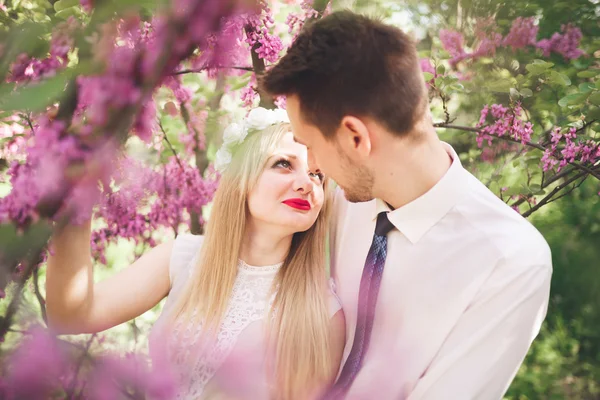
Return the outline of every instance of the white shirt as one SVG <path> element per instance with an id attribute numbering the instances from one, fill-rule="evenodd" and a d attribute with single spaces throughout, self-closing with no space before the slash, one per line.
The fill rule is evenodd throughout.
<path id="1" fill-rule="evenodd" d="M 424 195 L 392 212 L 381 199 L 362 203 L 348 203 L 340 190 L 336 195 L 331 242 L 331 267 L 346 319 L 346 342 L 343 361 L 348 357 L 355 333 L 359 287 L 363 266 L 372 240 L 377 213 L 390 210 L 388 217 L 395 227 L 388 235 L 388 250 L 369 347 L 361 369 L 348 393 L 348 399 L 407 399 L 412 400 L 477 399 L 488 400 L 501 399 L 521 364 L 546 315 L 552 269 L 550 249 L 543 237 L 529 222 L 508 206 L 463 168 L 455 151 L 444 143 L 453 161 L 445 176 Z"/>

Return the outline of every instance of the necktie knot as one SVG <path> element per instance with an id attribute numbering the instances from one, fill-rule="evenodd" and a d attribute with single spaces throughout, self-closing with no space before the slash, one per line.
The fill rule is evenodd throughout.
<path id="1" fill-rule="evenodd" d="M 379 236 L 386 236 L 393 228 L 394 230 L 394 225 L 390 222 L 386 212 L 380 212 L 377 217 L 377 220 L 375 230 L 375 234 Z"/>

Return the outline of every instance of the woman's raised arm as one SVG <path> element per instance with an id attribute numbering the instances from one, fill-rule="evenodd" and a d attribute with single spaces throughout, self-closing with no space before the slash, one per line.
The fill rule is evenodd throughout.
<path id="1" fill-rule="evenodd" d="M 94 283 L 90 244 L 91 234 L 91 220 L 79 226 L 70 225 L 55 234 L 52 239 L 53 255 L 48 257 L 46 283 L 46 295 L 48 322 L 51 329 L 60 334 L 92 333 L 102 331 L 127 321 L 140 315 L 153 307 L 168 294 L 170 288 L 169 263 L 173 245 L 173 240 L 168 241 L 150 250 L 132 264 L 114 275 L 98 283 Z"/>

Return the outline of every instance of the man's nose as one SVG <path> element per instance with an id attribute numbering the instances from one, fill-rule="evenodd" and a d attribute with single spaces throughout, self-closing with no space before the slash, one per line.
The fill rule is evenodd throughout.
<path id="1" fill-rule="evenodd" d="M 307 156 L 309 169 L 311 172 L 316 174 L 317 173 L 321 172 L 314 156 L 312 152 L 309 149 Z"/>

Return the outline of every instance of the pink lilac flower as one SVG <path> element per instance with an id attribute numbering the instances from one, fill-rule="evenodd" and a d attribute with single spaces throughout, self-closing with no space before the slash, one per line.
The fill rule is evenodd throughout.
<path id="1" fill-rule="evenodd" d="M 512 47 L 514 50 L 524 48 L 527 46 L 536 46 L 536 41 L 539 28 L 535 23 L 535 18 L 531 17 L 527 18 L 518 17 L 513 22 L 510 31 L 503 41 L 503 45 Z"/>
<path id="2" fill-rule="evenodd" d="M 450 65 L 455 65 L 460 61 L 468 57 L 468 56 L 464 49 L 464 39 L 462 34 L 458 32 L 450 30 L 442 29 L 440 32 L 440 39 L 445 50 L 449 53 L 452 58 L 450 61 Z"/>
<path id="3" fill-rule="evenodd" d="M 8 398 L 36 399 L 49 398 L 66 376 L 68 361 L 53 337 L 40 328 L 34 328 L 10 357 L 8 373 L 4 384 L 9 395 Z"/>
<path id="4" fill-rule="evenodd" d="M 211 201 L 218 183 L 215 178 L 203 178 L 197 168 L 184 161 L 172 157 L 166 165 L 152 168 L 130 158 L 123 159 L 113 178 L 113 183 L 104 188 L 105 194 L 100 207 L 96 215 L 106 221 L 106 227 L 93 232 L 92 248 L 94 256 L 101 257 L 106 244 L 119 238 L 124 238 L 155 245 L 151 233 L 162 227 L 172 227 L 186 221 L 185 215 L 194 212 L 200 215 L 203 207 Z"/>
<path id="5" fill-rule="evenodd" d="M 577 59 L 585 53 L 582 50 L 578 48 L 582 37 L 581 29 L 570 24 L 560 26 L 562 33 L 554 33 L 550 39 L 546 39 L 540 40 L 537 44 L 538 48 L 542 49 L 544 56 L 549 56 L 551 52 L 558 53 L 568 60 Z"/>
<path id="6" fill-rule="evenodd" d="M 14 82 L 18 82 L 34 80 L 34 81 L 55 75 L 56 71 L 65 68 L 68 62 L 68 54 L 74 45 L 73 34 L 79 26 L 78 21 L 71 16 L 67 21 L 58 24 L 53 32 L 48 56 L 42 59 L 31 58 L 25 53 L 19 55 L 15 61 L 11 66 L 11 75 L 10 80 Z"/>
<path id="7" fill-rule="evenodd" d="M 482 109 L 479 122 L 476 127 L 481 128 L 477 135 L 476 141 L 481 148 L 485 140 L 490 145 L 494 137 L 499 137 L 508 136 L 523 143 L 529 142 L 533 133 L 533 125 L 529 122 L 523 121 L 522 117 L 523 111 L 521 105 L 519 104 L 512 108 L 505 107 L 499 104 L 494 104 L 490 107 L 486 106 Z M 485 124 L 490 113 L 493 120 L 491 124 L 485 125 Z"/>

